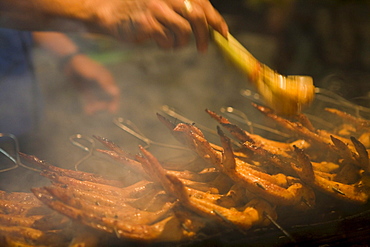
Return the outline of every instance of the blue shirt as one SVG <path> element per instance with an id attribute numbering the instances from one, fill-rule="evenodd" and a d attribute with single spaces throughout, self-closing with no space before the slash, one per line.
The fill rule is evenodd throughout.
<path id="1" fill-rule="evenodd" d="M 36 126 L 40 116 L 41 110 L 41 100 L 40 91 L 37 84 L 34 73 L 32 59 L 31 57 L 33 44 L 32 37 L 32 33 L 28 32 L 9 29 L 0 28 L 0 133 L 11 133 L 15 135 L 25 134 L 33 130 Z"/>

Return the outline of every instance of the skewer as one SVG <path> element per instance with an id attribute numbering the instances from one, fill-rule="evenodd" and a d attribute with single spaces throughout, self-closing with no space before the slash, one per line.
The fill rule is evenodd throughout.
<path id="1" fill-rule="evenodd" d="M 9 171 L 17 168 L 20 160 L 18 154 L 19 150 L 19 146 L 17 138 L 12 134 L 2 133 L 0 133 L 0 138 L 5 138 L 5 137 L 9 138 L 13 140 L 15 154 L 15 158 L 13 157 L 7 152 L 2 148 L 0 148 L 0 152 L 6 157 L 10 160 L 11 160 L 13 164 L 11 167 L 2 169 L 1 168 L 0 173 Z"/>
<path id="2" fill-rule="evenodd" d="M 92 156 L 95 148 L 95 141 L 91 138 L 84 136 L 80 134 L 77 134 L 70 136 L 69 139 L 72 144 L 78 147 L 87 152 L 89 153 L 83 157 L 78 161 L 76 162 L 74 166 L 76 171 L 79 171 L 78 167 L 84 162 Z M 83 140 L 87 141 L 90 145 L 90 147 L 83 145 L 80 141 Z"/>
<path id="3" fill-rule="evenodd" d="M 241 122 L 246 124 L 249 127 L 251 135 L 252 134 L 254 134 L 254 128 L 266 131 L 280 136 L 285 138 L 289 138 L 292 137 L 287 134 L 282 132 L 275 129 L 270 128 L 266 126 L 255 123 L 249 120 L 247 116 L 243 112 L 232 107 L 223 107 L 222 109 L 221 107 L 221 112 L 229 115 L 235 119 Z"/>
<path id="4" fill-rule="evenodd" d="M 159 146 L 161 147 L 174 149 L 183 150 L 189 151 L 189 149 L 181 146 L 173 145 L 154 141 L 144 136 L 131 121 L 126 120 L 121 117 L 118 117 L 113 119 L 114 124 L 121 129 L 125 131 L 143 142 L 147 145 L 143 148 L 147 148 L 152 145 Z M 129 125 L 131 126 L 129 128 L 128 124 Z"/>
<path id="5" fill-rule="evenodd" d="M 165 105 L 163 106 L 162 107 L 162 111 L 168 115 L 181 121 L 188 124 L 196 122 L 185 117 L 178 113 L 172 108 L 166 105 Z M 205 132 L 207 132 L 216 136 L 218 136 L 218 132 L 205 126 L 197 123 L 196 125 L 197 127 Z M 234 145 L 238 147 L 241 147 L 240 143 L 236 142 L 235 140 L 231 140 Z"/>
<path id="6" fill-rule="evenodd" d="M 352 110 L 353 110 L 356 116 L 359 117 L 361 116 L 361 112 L 363 113 L 370 114 L 370 108 L 359 105 L 356 104 L 351 102 L 346 99 L 331 91 L 323 88 L 315 88 L 315 91 L 317 99 L 326 103 L 335 105 L 335 107 L 340 108 L 347 107 Z"/>
<path id="7" fill-rule="evenodd" d="M 85 136 L 81 134 L 76 134 L 69 137 L 70 142 L 75 146 L 83 150 L 83 151 L 87 152 L 87 154 L 77 161 L 74 165 L 74 167 L 76 171 L 80 171 L 79 167 L 80 167 L 82 163 L 86 162 L 86 161 L 94 156 L 105 160 L 108 158 L 104 155 L 99 152 L 95 152 L 96 150 L 96 141 L 92 138 Z"/>
<path id="8" fill-rule="evenodd" d="M 161 110 L 169 116 L 170 116 L 179 120 L 185 123 L 191 124 L 196 122 L 189 119 L 175 111 L 176 110 L 166 105 L 162 105 Z M 217 135 L 217 133 L 216 131 L 198 123 L 197 122 L 197 127 L 207 132 L 212 134 Z"/>
<path id="9" fill-rule="evenodd" d="M 252 121 L 250 121 L 245 113 L 232 107 L 223 107 L 219 110 L 223 113 L 225 113 L 231 116 L 235 119 L 236 119 L 241 122 L 245 124 L 249 127 L 249 132 L 253 134 L 254 132 L 254 125 Z"/>
<path id="10" fill-rule="evenodd" d="M 219 217 L 232 228 L 236 230 L 245 235 L 247 234 L 247 232 L 239 227 L 238 227 L 229 220 L 219 212 L 218 211 L 214 209 L 213 212 L 213 213 Z"/>
<path id="11" fill-rule="evenodd" d="M 315 87 L 315 94 L 316 102 L 321 101 L 325 103 L 329 103 L 331 104 L 335 102 L 335 104 L 339 107 L 343 107 L 342 103 L 340 102 L 347 101 L 339 96 L 327 90 Z M 330 129 L 334 129 L 336 127 L 330 122 L 325 120 L 318 116 L 305 112 L 304 114 L 309 118 L 311 122 L 314 122 L 326 127 L 326 128 Z M 245 89 L 241 90 L 241 95 L 249 100 L 256 103 L 263 104 L 263 103 L 259 94 L 258 93 L 254 93 L 252 90 L 248 89 Z M 357 109 L 356 112 L 361 111 L 359 110 L 363 111 L 363 108 L 359 109 L 357 107 L 353 106 L 353 108 Z M 261 130 L 265 130 L 264 127 L 266 126 L 261 126 Z M 256 128 L 257 128 L 257 124 L 253 123 Z M 330 97 L 329 96 L 330 94 L 334 97 Z M 338 97 L 332 98 L 335 97 L 332 95 L 335 95 Z M 339 98 L 336 101 L 335 98 Z M 348 100 L 346 103 L 348 104 Z"/>
<path id="12" fill-rule="evenodd" d="M 29 167 L 25 165 L 20 161 L 19 152 L 19 145 L 18 140 L 15 135 L 8 133 L 0 133 L 0 138 L 6 137 L 11 139 L 13 141 L 14 155 L 16 157 L 13 157 L 7 152 L 2 148 L 0 148 L 0 153 L 1 153 L 11 161 L 14 165 L 8 168 L 1 169 L 0 172 L 0 173 L 9 171 L 17 168 L 20 166 L 26 169 L 40 173 L 42 171 L 35 168 Z"/>
<path id="13" fill-rule="evenodd" d="M 292 237 L 290 233 L 288 232 L 273 219 L 270 215 L 265 212 L 264 211 L 264 216 L 278 229 L 286 236 L 287 236 L 292 243 L 296 243 L 296 240 Z"/>

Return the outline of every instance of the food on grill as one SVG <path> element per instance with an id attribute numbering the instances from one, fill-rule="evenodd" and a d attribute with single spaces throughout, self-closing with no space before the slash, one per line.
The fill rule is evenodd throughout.
<path id="1" fill-rule="evenodd" d="M 278 116 L 269 108 L 254 104 L 256 108 L 293 136 L 288 142 L 271 140 L 244 130 L 213 111 L 205 111 L 221 125 L 217 130 L 220 144 L 210 143 L 203 132 L 193 124 L 185 123 L 174 124 L 160 114 L 156 115 L 175 138 L 192 152 L 195 158 L 188 162 L 173 163 L 161 161 L 145 148 L 139 146 L 140 154 L 130 154 L 108 139 L 95 136 L 108 150 L 102 149 L 96 150 L 130 170 L 124 179 L 114 179 L 95 174 L 56 167 L 31 155 L 19 154 L 24 159 L 42 169 L 41 175 L 50 179 L 51 184 L 40 188 L 33 188 L 31 193 L 0 193 L 0 224 L 1 240 L 4 246 L 28 246 L 32 245 L 53 246 L 77 246 L 89 242 L 89 246 L 105 244 L 111 241 L 160 242 L 176 242 L 196 240 L 222 232 L 231 230 L 245 234 L 250 230 L 277 224 L 286 210 L 302 217 L 320 207 L 327 208 L 328 201 L 333 209 L 338 204 L 347 205 L 351 208 L 367 207 L 370 189 L 370 164 L 367 148 L 358 138 L 368 134 L 367 121 L 336 110 L 328 110 L 342 118 L 343 124 L 333 131 L 316 129 L 305 116 L 295 116 L 293 120 Z M 240 144 L 236 146 L 223 130 L 227 130 Z M 349 135 L 342 136 L 343 128 L 357 130 Z"/>
<path id="2" fill-rule="evenodd" d="M 35 188 L 31 190 L 37 198 L 54 210 L 63 214 L 74 220 L 78 221 L 83 224 L 102 231 L 113 234 L 117 237 L 126 239 L 142 241 L 177 241 L 195 234 L 189 229 L 196 228 L 196 224 L 188 226 L 187 231 L 181 227 L 179 219 L 185 217 L 180 213 L 175 213 L 177 210 L 172 210 L 176 205 L 174 198 L 164 193 L 161 187 L 151 181 L 143 180 L 128 186 L 122 186 L 112 180 L 108 180 L 86 173 L 82 176 L 82 172 L 71 171 L 51 166 L 33 156 L 21 154 L 21 156 L 37 165 L 47 168 L 41 173 L 52 180 L 53 184 L 42 188 Z M 187 220 L 191 220 L 190 216 Z"/>
<path id="3" fill-rule="evenodd" d="M 72 227 L 71 221 L 66 217 L 51 210 L 45 205 L 35 198 L 32 193 L 16 192 L 8 193 L 0 190 L 0 245 L 3 246 L 59 246 L 67 246 L 70 240 L 69 228 L 65 230 L 66 226 Z"/>
<path id="4" fill-rule="evenodd" d="M 356 129 L 361 130 L 365 129 L 369 130 L 370 126 L 370 121 L 359 117 L 356 117 L 345 112 L 341 111 L 337 109 L 331 108 L 326 108 L 325 110 L 338 116 L 343 119 L 343 121 L 351 123 Z"/>
<path id="5" fill-rule="evenodd" d="M 368 201 L 369 195 L 369 187 L 363 184 L 361 180 L 354 184 L 345 184 L 334 181 L 329 180 L 314 173 L 313 168 L 309 159 L 305 154 L 303 150 L 297 148 L 296 150 L 298 158 L 299 163 L 301 167 L 296 167 L 295 169 L 299 177 L 305 182 L 315 188 L 341 200 L 345 200 L 349 202 L 354 203 L 364 204 Z"/>
<path id="6" fill-rule="evenodd" d="M 32 155 L 27 155 L 23 153 L 19 153 L 20 157 L 21 157 L 38 166 L 45 172 L 52 173 L 54 173 L 60 176 L 63 176 L 76 179 L 78 180 L 89 181 L 91 182 L 104 184 L 111 185 L 118 187 L 122 187 L 124 185 L 122 181 L 112 180 L 106 179 L 99 175 L 77 171 L 69 170 L 61 168 L 54 166 L 43 160 L 41 160 L 37 157 Z"/>
<path id="7" fill-rule="evenodd" d="M 368 201 L 370 189 L 366 183 L 368 179 L 368 171 L 370 164 L 367 149 L 354 137 L 349 138 L 351 139 L 355 152 L 351 151 L 350 147 L 351 141 L 344 143 L 331 135 L 331 142 L 319 135 L 311 131 L 304 127 L 299 123 L 294 123 L 286 119 L 280 117 L 273 113 L 270 109 L 260 106 L 254 105 L 261 111 L 281 125 L 296 134 L 300 138 L 306 138 L 310 145 L 304 150 L 295 146 L 294 147 L 297 157 L 296 161 L 292 159 L 288 160 L 285 153 L 274 152 L 272 149 L 268 150 L 260 146 L 258 148 L 261 154 L 261 148 L 265 155 L 262 157 L 270 157 L 271 164 L 275 164 L 278 167 L 284 169 L 283 167 L 291 167 L 305 184 L 306 183 L 313 187 L 330 194 L 336 197 L 350 202 L 363 204 Z M 332 176 L 325 175 L 321 172 L 315 172 L 312 163 L 307 155 L 311 157 L 321 158 L 315 145 L 325 149 L 321 151 L 327 161 L 337 164 L 337 173 Z M 357 174 L 357 179 L 354 181 L 348 181 L 352 184 L 346 184 L 338 182 L 337 180 L 345 181 L 350 179 L 342 179 L 341 174 L 344 169 L 348 178 L 348 169 Z M 226 120 L 213 113 L 211 115 L 230 129 L 231 124 Z M 249 140 L 244 142 L 244 147 L 248 147 L 252 151 L 255 144 Z M 319 163 L 324 167 L 327 163 Z M 315 167 L 320 167 L 318 162 Z M 233 130 L 238 129 L 234 125 Z M 290 168 L 288 168 L 287 172 L 290 172 Z"/>
<path id="8" fill-rule="evenodd" d="M 204 135 L 195 134 L 201 131 L 194 126 L 187 124 L 179 124 L 172 130 L 175 132 L 174 136 L 180 136 L 178 132 L 182 133 L 185 143 L 189 143 L 189 146 L 195 150 L 198 154 L 212 165 L 216 166 L 218 170 L 230 177 L 236 184 L 241 184 L 249 191 L 277 205 L 300 205 L 304 202 L 309 204 L 314 203 L 314 194 L 309 187 L 303 185 L 297 181 L 292 180 L 286 183 L 286 189 L 278 184 L 277 177 L 283 177 L 285 181 L 290 180 L 282 174 L 277 174 L 277 176 L 272 176 L 266 173 L 253 169 L 252 166 L 245 161 L 235 158 L 228 138 L 219 130 L 223 147 L 223 152 L 218 151 L 213 148 L 204 137 Z"/>

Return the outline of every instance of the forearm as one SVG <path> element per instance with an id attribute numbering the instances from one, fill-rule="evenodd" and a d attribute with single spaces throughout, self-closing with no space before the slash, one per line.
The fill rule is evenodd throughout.
<path id="1" fill-rule="evenodd" d="M 211 27 L 226 37 L 228 32 L 228 27 L 221 15 L 216 11 L 208 0 L 167 0 L 0 0 L 0 27 L 4 27 L 34 31 L 87 32 L 108 35 L 121 41 L 139 43 L 148 40 L 154 40 L 161 47 L 167 49 L 182 47 L 189 43 L 190 37 L 193 31 L 196 42 L 199 51 L 206 51 L 209 40 L 209 27 Z"/>
<path id="2" fill-rule="evenodd" d="M 62 33 L 52 32 L 33 32 L 33 36 L 36 43 L 40 46 L 46 49 L 58 57 L 64 57 L 77 52 L 79 48 L 77 46 L 69 37 Z"/>
<path id="3" fill-rule="evenodd" d="M 28 30 L 57 31 L 88 31 L 97 32 L 98 29 L 94 30 L 93 22 L 100 17 L 97 12 L 100 0 L 29 0 L 0 0 L 0 27 Z"/>

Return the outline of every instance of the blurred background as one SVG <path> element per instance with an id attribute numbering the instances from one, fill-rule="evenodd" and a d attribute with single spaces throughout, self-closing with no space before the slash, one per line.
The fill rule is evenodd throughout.
<path id="1" fill-rule="evenodd" d="M 219 112 L 221 108 L 231 106 L 242 111 L 253 121 L 260 121 L 261 116 L 250 106 L 250 100 L 242 95 L 240 91 L 250 87 L 248 80 L 226 62 L 212 43 L 206 54 L 198 54 L 195 46 L 191 45 L 183 49 L 169 52 L 160 50 L 153 44 L 132 45 L 119 43 L 109 38 L 78 34 L 68 35 L 80 45 L 82 51 L 106 66 L 113 74 L 122 91 L 120 111 L 115 115 L 102 113 L 92 116 L 84 116 L 77 91 L 60 69 L 55 57 L 39 47 L 35 47 L 34 52 L 36 74 L 45 97 L 45 113 L 39 127 L 30 139 L 29 145 L 20 151 L 37 156 L 57 166 L 71 168 L 88 153 L 70 142 L 70 136 L 78 134 L 91 138 L 96 135 L 108 138 L 127 150 L 136 153 L 138 145 L 144 143 L 116 126 L 112 120 L 119 117 L 132 121 L 146 137 L 154 141 L 172 144 L 177 144 L 168 131 L 157 119 L 156 113 L 162 113 L 163 106 L 168 106 L 195 123 L 215 129 L 216 124 L 203 110 L 208 109 Z M 325 88 L 357 104 L 370 105 L 370 57 L 370 1 L 310 0 L 236 0 L 230 1 L 212 0 L 213 5 L 220 11 L 229 24 L 231 33 L 259 60 L 282 74 L 312 76 L 316 87 Z M 167 149 L 158 151 L 159 158 L 162 153 L 170 154 Z M 83 170 L 88 170 L 89 163 L 85 161 Z"/>

